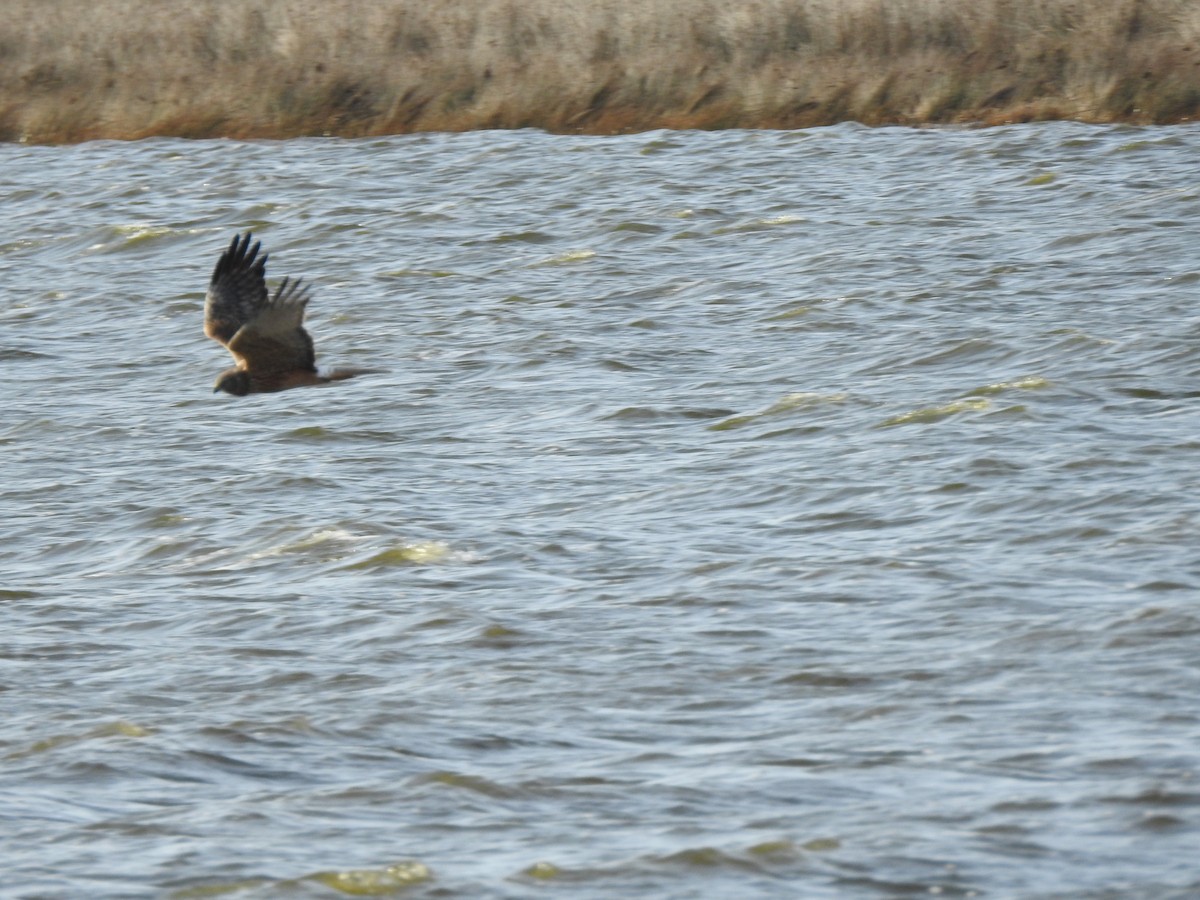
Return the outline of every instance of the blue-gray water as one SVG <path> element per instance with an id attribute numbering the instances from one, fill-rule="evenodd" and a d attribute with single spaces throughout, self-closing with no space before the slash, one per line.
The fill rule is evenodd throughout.
<path id="1" fill-rule="evenodd" d="M 8 218 L 0 249 L 0 884 L 2 897 L 335 897 L 366 893 L 445 898 L 1193 897 L 1200 888 L 1200 553 L 1197 540 L 1200 455 L 1200 126 L 1152 129 L 1051 124 L 986 130 L 822 129 L 800 132 L 659 133 L 610 138 L 487 133 L 353 141 L 99 143 L 59 148 L 0 146 L 0 192 Z M 203 292 L 219 251 L 250 227 L 270 250 L 269 278 L 304 275 L 317 286 L 308 321 L 322 362 L 389 369 L 342 385 L 239 399 L 210 391 L 229 354 L 201 332 Z"/>

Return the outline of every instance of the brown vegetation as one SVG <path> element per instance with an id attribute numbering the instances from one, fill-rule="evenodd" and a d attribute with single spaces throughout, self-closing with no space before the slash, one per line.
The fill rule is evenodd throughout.
<path id="1" fill-rule="evenodd" d="M 308 134 L 369 135 L 428 130 L 534 127 L 563 132 L 606 133 L 661 128 L 795 127 L 854 120 L 869 123 L 1003 122 L 1053 118 L 1168 123 L 1195 117 L 1200 109 L 1200 4 L 1187 0 L 731 0 L 282 0 L 7 0 L 0 24 L 0 139 L 54 142 L 156 135 L 278 137 Z"/>

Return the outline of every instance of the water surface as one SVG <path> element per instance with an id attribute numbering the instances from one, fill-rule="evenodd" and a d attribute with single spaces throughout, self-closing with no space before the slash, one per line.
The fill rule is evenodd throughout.
<path id="1" fill-rule="evenodd" d="M 910 896 L 1191 897 L 1200 887 L 1193 851 L 1200 834 L 1200 629 L 1196 502 L 1200 388 L 1198 128 L 1145 129 L 1050 124 L 976 131 L 834 128 L 797 132 L 656 133 L 603 139 L 524 132 L 252 143 L 159 141 L 0 148 L 0 189 L 11 224 L 0 246 L 0 757 L 0 894 L 7 897 L 330 897 L 394 891 L 410 897 L 906 897 Z M 389 369 L 339 386 L 238 399 L 209 392 L 228 355 L 201 333 L 203 292 L 218 252 L 246 227 L 264 238 L 273 278 L 303 275 L 317 286 L 308 321 L 322 362 Z"/>

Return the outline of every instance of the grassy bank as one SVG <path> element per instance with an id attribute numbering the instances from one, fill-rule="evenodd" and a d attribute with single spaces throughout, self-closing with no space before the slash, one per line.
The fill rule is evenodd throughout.
<path id="1" fill-rule="evenodd" d="M 56 142 L 155 135 L 284 137 L 305 134 L 371 135 L 424 130 L 527 127 L 599 133 L 657 128 L 795 127 L 852 120 L 868 123 L 1008 122 L 1061 117 L 1088 121 L 1177 122 L 1200 114 L 1200 5 L 1191 0 L 643 0 L 372 0 L 91 0 L 7 0 L 0 24 L 0 139 Z"/>

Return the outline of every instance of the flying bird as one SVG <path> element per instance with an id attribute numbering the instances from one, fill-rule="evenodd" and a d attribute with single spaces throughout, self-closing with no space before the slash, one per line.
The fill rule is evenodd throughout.
<path id="1" fill-rule="evenodd" d="M 264 279 L 268 253 L 259 254 L 261 242 L 251 244 L 252 234 L 236 235 L 218 260 L 206 295 L 204 331 L 207 336 L 221 342 L 230 352 L 237 364 L 218 375 L 212 392 L 223 391 L 236 396 L 285 390 L 290 388 L 330 383 L 381 370 L 361 368 L 317 368 L 312 339 L 303 327 L 305 308 L 310 298 L 310 286 L 285 276 L 271 297 Z"/>

